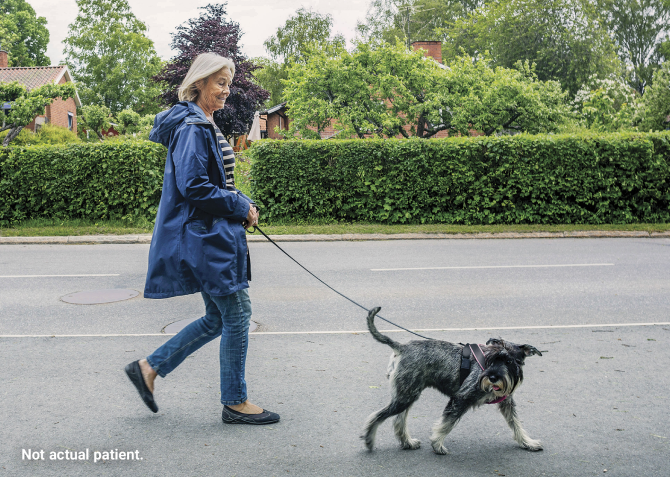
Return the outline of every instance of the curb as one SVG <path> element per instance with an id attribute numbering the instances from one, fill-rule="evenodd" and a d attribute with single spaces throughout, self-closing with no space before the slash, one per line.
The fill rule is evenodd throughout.
<path id="1" fill-rule="evenodd" d="M 574 231 L 572 232 L 537 232 L 519 233 L 515 232 L 489 233 L 470 233 L 457 234 L 436 233 L 432 234 L 422 233 L 387 234 L 341 234 L 319 235 L 314 234 L 298 235 L 269 235 L 275 242 L 318 242 L 351 241 L 413 240 L 456 239 L 517 239 L 540 238 L 670 238 L 670 231 L 660 232 L 632 231 Z M 99 235 L 48 237 L 0 237 L 0 245 L 15 244 L 19 245 L 40 244 L 54 245 L 89 244 L 150 244 L 152 234 L 141 234 L 137 235 Z M 261 235 L 255 235 L 247 234 L 247 242 L 264 242 L 267 240 Z"/>

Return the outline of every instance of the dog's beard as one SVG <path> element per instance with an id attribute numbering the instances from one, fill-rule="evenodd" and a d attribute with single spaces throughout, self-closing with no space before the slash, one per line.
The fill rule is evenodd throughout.
<path id="1" fill-rule="evenodd" d="M 521 378 L 513 382 L 509 375 L 505 374 L 498 380 L 494 382 L 491 381 L 488 376 L 483 376 L 480 385 L 482 390 L 486 392 L 493 393 L 497 397 L 502 397 L 511 395 L 514 391 L 521 383 Z"/>

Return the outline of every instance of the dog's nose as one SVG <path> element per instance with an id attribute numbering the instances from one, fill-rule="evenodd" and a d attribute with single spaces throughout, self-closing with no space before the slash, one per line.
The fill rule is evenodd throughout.
<path id="1" fill-rule="evenodd" d="M 488 377 L 491 382 L 497 382 L 498 380 L 498 379 L 497 375 L 493 374 L 490 374 Z"/>

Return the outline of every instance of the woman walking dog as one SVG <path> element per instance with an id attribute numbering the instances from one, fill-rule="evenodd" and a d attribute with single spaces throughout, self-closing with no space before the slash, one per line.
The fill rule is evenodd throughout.
<path id="1" fill-rule="evenodd" d="M 149 264 L 144 294 L 145 298 L 165 298 L 201 292 L 205 305 L 205 315 L 189 325 L 146 358 L 126 365 L 125 371 L 146 405 L 154 412 L 159 411 L 153 396 L 155 376 L 165 377 L 187 357 L 208 342 L 220 337 L 220 374 L 223 423 L 266 424 L 277 422 L 280 416 L 249 402 L 245 379 L 245 366 L 251 310 L 248 288 L 249 263 L 245 229 L 258 223 L 258 214 L 252 200 L 237 190 L 234 183 L 235 154 L 213 121 L 213 112 L 224 107 L 235 70 L 233 61 L 213 53 L 204 53 L 196 58 L 179 88 L 179 103 L 156 117 L 150 139 L 168 147 L 162 193 L 149 255 Z"/>

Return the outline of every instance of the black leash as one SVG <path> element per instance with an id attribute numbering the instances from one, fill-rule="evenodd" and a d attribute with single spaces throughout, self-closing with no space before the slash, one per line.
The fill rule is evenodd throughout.
<path id="1" fill-rule="evenodd" d="M 355 305 L 369 312 L 370 310 L 338 291 L 326 283 L 306 268 L 285 251 L 256 225 L 247 230 L 249 233 L 253 234 L 257 230 L 270 242 L 278 248 L 282 252 L 304 270 L 328 288 Z M 384 318 L 377 313 L 376 317 L 396 327 L 415 335 L 425 339 L 432 340 L 433 338 L 427 337 L 403 327 Z"/>

